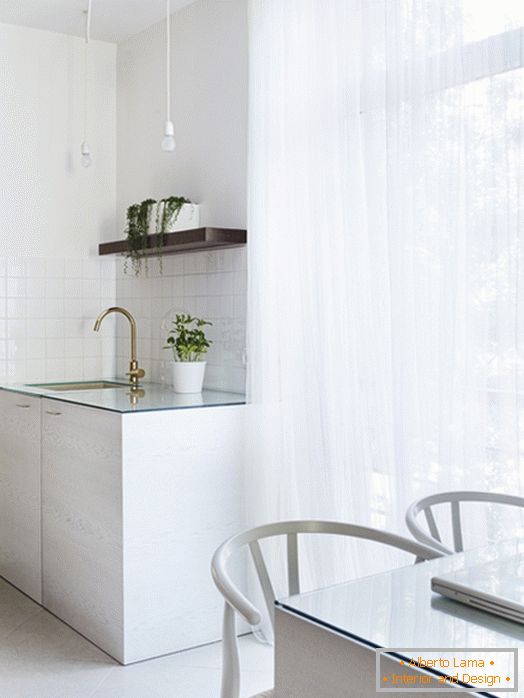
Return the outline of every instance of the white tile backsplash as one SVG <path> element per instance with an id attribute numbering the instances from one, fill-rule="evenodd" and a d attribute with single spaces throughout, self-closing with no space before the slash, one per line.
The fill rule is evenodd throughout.
<path id="1" fill-rule="evenodd" d="M 167 332 L 168 318 L 178 311 L 184 311 L 211 321 L 213 325 L 208 331 L 213 344 L 207 355 L 206 387 L 243 392 L 245 388 L 245 370 L 244 366 L 246 319 L 246 248 L 233 248 L 228 250 L 194 252 L 163 257 L 163 274 L 160 274 L 157 259 L 149 259 L 148 274 L 137 277 L 125 273 L 122 259 L 117 262 L 116 294 L 117 304 L 128 308 L 137 318 L 139 340 L 138 347 L 140 364 L 146 371 L 147 378 L 156 382 L 171 383 L 171 375 L 169 353 L 162 349 Z M 117 323 L 117 366 L 119 375 L 123 375 L 128 368 L 129 354 L 129 328 L 127 322 L 119 319 Z"/>
<path id="2" fill-rule="evenodd" d="M 116 304 L 128 308 L 137 319 L 139 363 L 147 371 L 146 380 L 171 383 L 170 354 L 162 349 L 169 325 L 167 320 L 178 310 L 209 319 L 214 324 L 208 331 L 213 344 L 207 355 L 206 387 L 243 392 L 245 385 L 244 355 L 246 316 L 246 251 L 242 247 L 228 250 L 187 253 L 164 257 L 161 275 L 157 258 L 148 260 L 148 275 L 125 275 L 122 258 L 57 259 L 0 257 L 0 382 L 29 382 L 63 380 L 87 380 L 118 375 L 123 377 L 128 368 L 130 348 L 129 324 L 125 318 L 110 316 L 105 319 L 99 333 L 93 331 L 94 318 L 105 308 Z"/>
<path id="3" fill-rule="evenodd" d="M 94 319 L 103 308 L 115 303 L 115 285 L 116 265 L 114 259 L 54 259 L 0 257 L 0 381 L 16 382 L 92 379 L 115 374 L 116 341 L 113 327 L 110 322 L 97 337 L 93 332 Z"/>

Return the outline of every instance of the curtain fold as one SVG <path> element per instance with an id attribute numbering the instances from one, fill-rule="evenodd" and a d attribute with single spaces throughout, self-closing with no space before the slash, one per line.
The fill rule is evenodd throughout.
<path id="1" fill-rule="evenodd" d="M 253 523 L 290 518 L 330 518 L 372 525 L 404 533 L 403 513 L 413 498 L 448 489 L 483 489 L 522 493 L 523 280 L 522 261 L 523 114 L 524 90 L 523 10 L 518 2 L 480 3 L 464 0 L 251 0 L 249 193 L 248 390 L 250 421 L 248 445 L 248 508 Z M 346 555 L 335 555 L 335 548 L 317 545 L 305 559 L 307 583 L 313 586 L 392 565 L 392 558 L 358 544 Z M 480 522 L 476 531 L 495 536 L 507 531 L 508 519 L 501 513 Z"/>

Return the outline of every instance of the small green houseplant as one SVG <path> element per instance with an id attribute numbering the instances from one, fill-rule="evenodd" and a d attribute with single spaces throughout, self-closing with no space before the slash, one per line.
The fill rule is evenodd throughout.
<path id="1" fill-rule="evenodd" d="M 176 315 L 173 324 L 173 329 L 169 331 L 164 348 L 172 351 L 173 357 L 173 388 L 176 393 L 197 393 L 201 392 L 204 378 L 206 362 L 203 358 L 213 342 L 207 338 L 203 327 L 212 325 L 212 323 L 200 318 L 193 317 L 189 314 L 181 313 Z"/>

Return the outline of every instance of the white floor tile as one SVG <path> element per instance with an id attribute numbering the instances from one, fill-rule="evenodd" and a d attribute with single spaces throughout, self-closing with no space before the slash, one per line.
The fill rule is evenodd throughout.
<path id="1" fill-rule="evenodd" d="M 248 698 L 261 692 L 269 689 L 273 687 L 272 672 L 270 677 L 266 673 L 254 672 L 247 672 L 243 671 L 241 679 L 241 694 L 240 698 Z M 218 698 L 218 693 L 216 697 L 213 694 L 213 698 Z"/>
<path id="2" fill-rule="evenodd" d="M 221 647 L 219 643 L 124 667 L 117 667 L 102 684 L 93 698 L 162 698 L 218 698 L 221 674 Z M 272 648 L 259 643 L 251 637 L 240 638 L 240 647 L 242 674 L 241 698 L 249 697 L 272 686 L 273 676 Z"/>
<path id="3" fill-rule="evenodd" d="M 219 698 L 220 670 L 202 667 L 194 668 L 163 666 L 151 666 L 152 662 L 148 662 L 143 664 L 116 668 L 92 696 L 95 698 Z"/>
<path id="4" fill-rule="evenodd" d="M 248 671 L 267 673 L 273 671 L 273 647 L 259 642 L 249 635 L 239 638 L 240 658 L 242 669 Z M 170 655 L 162 659 L 169 660 L 173 666 L 188 667 L 198 667 L 221 668 L 222 658 L 222 652 L 221 643 L 215 643 Z"/>
<path id="5" fill-rule="evenodd" d="M 124 667 L 119 665 L 88 641 L 5 582 L 0 581 L 0 698 L 218 698 L 221 674 L 221 645 L 218 643 Z M 247 698 L 273 686 L 273 649 L 259 643 L 251 636 L 240 638 L 242 677 L 241 698 Z"/>
<path id="6" fill-rule="evenodd" d="M 40 607 L 7 583 L 0 579 L 0 639 L 18 627 L 32 616 L 40 612 Z"/>
<path id="7" fill-rule="evenodd" d="M 116 663 L 106 655 L 59 620 L 42 610 L 27 620 L 4 638 L 0 644 L 0 696 L 9 696 L 9 698 L 88 698 L 114 668 Z"/>

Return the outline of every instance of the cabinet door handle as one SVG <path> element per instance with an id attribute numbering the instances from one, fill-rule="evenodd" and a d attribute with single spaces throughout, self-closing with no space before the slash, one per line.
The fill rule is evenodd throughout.
<path id="1" fill-rule="evenodd" d="M 16 405 L 17 407 L 25 409 L 30 407 L 30 405 L 28 404 L 22 404 L 16 403 Z"/>
<path id="2" fill-rule="evenodd" d="M 57 411 L 53 411 L 45 410 L 45 413 L 52 416 L 58 416 L 62 414 L 61 412 Z"/>

